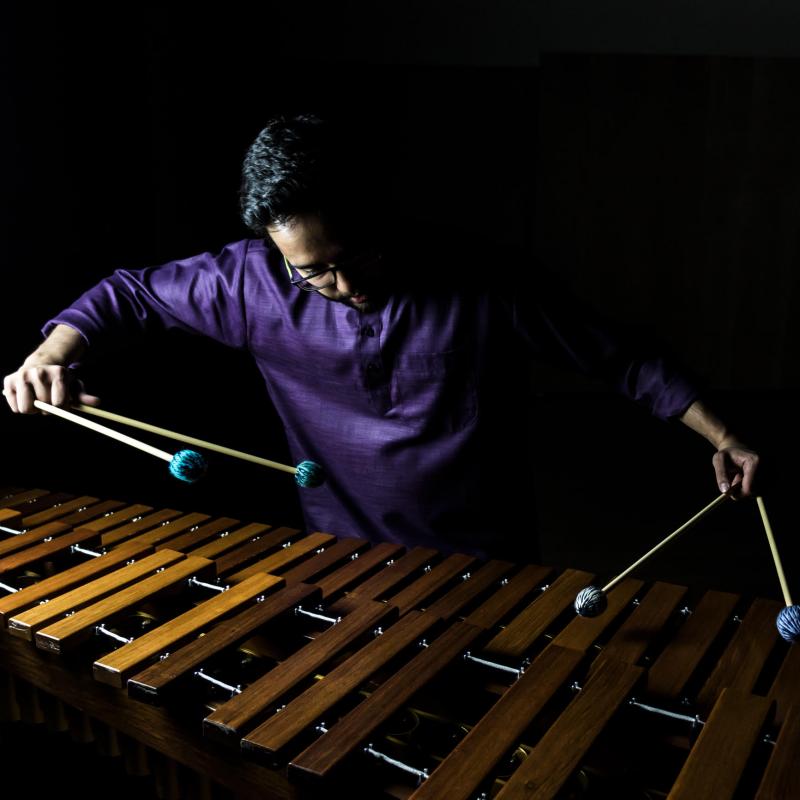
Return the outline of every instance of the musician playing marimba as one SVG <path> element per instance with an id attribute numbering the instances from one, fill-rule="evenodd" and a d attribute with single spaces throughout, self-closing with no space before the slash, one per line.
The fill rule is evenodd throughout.
<path id="1" fill-rule="evenodd" d="M 664 420 L 679 419 L 714 445 L 713 463 L 720 492 L 739 484 L 741 495 L 750 495 L 758 458 L 703 402 L 695 385 L 658 353 L 633 344 L 569 295 L 557 279 L 506 248 L 488 248 L 475 237 L 405 221 L 381 194 L 385 171 L 375 153 L 381 145 L 340 124 L 307 115 L 272 119 L 245 155 L 240 200 L 242 219 L 254 236 L 199 255 L 140 270 L 118 269 L 45 325 L 46 340 L 5 383 L 5 394 L 13 411 L 31 413 L 34 399 L 67 406 L 75 389 L 68 367 L 88 348 L 149 328 L 180 328 L 251 352 L 284 425 L 294 460 L 310 457 L 324 466 L 328 479 L 322 488 L 300 492 L 307 529 L 338 531 L 411 545 L 419 544 L 479 553 L 535 554 L 535 544 L 519 540 L 514 502 L 529 503 L 526 448 L 515 434 L 515 420 L 524 419 L 524 372 L 517 365 L 531 355 L 559 361 L 602 378 Z M 492 219 L 490 206 L 476 209 L 475 227 L 493 228 L 502 240 L 502 220 Z M 81 392 L 76 399 L 95 404 L 96 398 Z"/>

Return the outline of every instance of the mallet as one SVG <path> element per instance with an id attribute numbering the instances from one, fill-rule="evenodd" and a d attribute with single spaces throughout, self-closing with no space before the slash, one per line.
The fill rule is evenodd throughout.
<path id="1" fill-rule="evenodd" d="M 757 496 L 757 503 L 768 541 L 783 594 L 786 607 L 779 612 L 776 621 L 776 626 L 780 634 L 785 640 L 793 643 L 800 640 L 800 606 L 793 605 L 785 575 L 783 569 L 775 540 L 767 514 L 762 496 Z"/>
<path id="2" fill-rule="evenodd" d="M 607 592 L 616 585 L 637 567 L 643 563 L 676 537 L 696 523 L 705 515 L 730 496 L 730 493 L 722 493 L 710 503 L 686 522 L 651 549 L 624 571 L 603 587 L 589 586 L 581 590 L 576 597 L 574 604 L 575 611 L 580 615 L 586 617 L 597 617 L 607 609 Z"/>
<path id="3" fill-rule="evenodd" d="M 283 471 L 294 475 L 296 483 L 303 488 L 314 488 L 322 485 L 325 479 L 324 469 L 314 461 L 304 460 L 294 467 L 203 440 L 166 429 L 144 422 L 90 406 L 79 404 L 72 407 L 77 410 L 92 415 L 150 432 L 188 444 L 193 445 L 234 457 L 253 463 Z"/>
<path id="4" fill-rule="evenodd" d="M 181 450 L 173 454 L 161 450 L 146 443 L 68 411 L 39 400 L 34 400 L 34 405 L 39 409 L 105 435 L 126 444 L 169 462 L 169 471 L 174 477 L 187 482 L 196 482 L 205 472 L 207 467 L 205 459 L 201 454 L 191 450 Z"/>

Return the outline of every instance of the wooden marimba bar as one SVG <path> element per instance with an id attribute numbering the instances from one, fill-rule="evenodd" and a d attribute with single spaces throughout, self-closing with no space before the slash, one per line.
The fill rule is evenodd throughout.
<path id="1" fill-rule="evenodd" d="M 596 618 L 575 617 L 571 603 L 592 574 L 455 555 L 314 533 L 111 501 L 12 489 L 0 492 L 0 606 L 2 662 L 19 697 L 32 692 L 103 725 L 139 751 L 154 753 L 243 798 L 317 797 L 334 789 L 350 797 L 436 799 L 644 796 L 673 798 L 800 798 L 800 783 L 793 768 L 800 755 L 800 652 L 778 638 L 774 623 L 779 601 L 628 579 L 609 592 L 607 612 Z"/>

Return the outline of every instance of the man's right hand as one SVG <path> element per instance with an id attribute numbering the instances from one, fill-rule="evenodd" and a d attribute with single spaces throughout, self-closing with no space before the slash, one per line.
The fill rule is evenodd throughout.
<path id="1" fill-rule="evenodd" d="M 84 392 L 82 382 L 76 379 L 67 366 L 77 360 L 85 350 L 85 344 L 80 334 L 70 326 L 58 325 L 37 350 L 29 356 L 18 370 L 5 377 L 3 393 L 11 409 L 16 413 L 40 413 L 34 405 L 34 400 L 40 400 L 55 406 L 66 407 L 75 402 L 99 406 L 100 399 Z"/>

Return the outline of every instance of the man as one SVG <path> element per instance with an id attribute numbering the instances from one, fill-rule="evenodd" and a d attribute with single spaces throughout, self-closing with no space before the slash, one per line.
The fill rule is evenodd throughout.
<path id="1" fill-rule="evenodd" d="M 230 243 L 217 254 L 206 253 L 143 270 L 118 270 L 45 325 L 46 340 L 5 383 L 5 394 L 13 411 L 32 413 L 34 397 L 64 406 L 72 393 L 66 367 L 98 342 L 156 326 L 203 334 L 252 354 L 284 425 L 294 462 L 309 458 L 322 464 L 329 478 L 322 488 L 300 492 L 307 528 L 341 534 L 523 558 L 536 554 L 535 538 L 519 524 L 529 500 L 528 445 L 524 438 L 525 358 L 549 358 L 602 377 L 662 419 L 679 419 L 715 445 L 714 466 L 720 490 L 750 494 L 758 460 L 703 403 L 695 386 L 657 354 L 640 352 L 579 304 L 555 280 L 518 255 L 432 225 L 404 221 L 386 202 L 385 174 L 375 140 L 314 116 L 276 117 L 261 132 L 245 157 L 240 202 L 243 220 L 257 238 Z M 503 225 L 487 212 L 473 220 L 479 230 Z"/>

